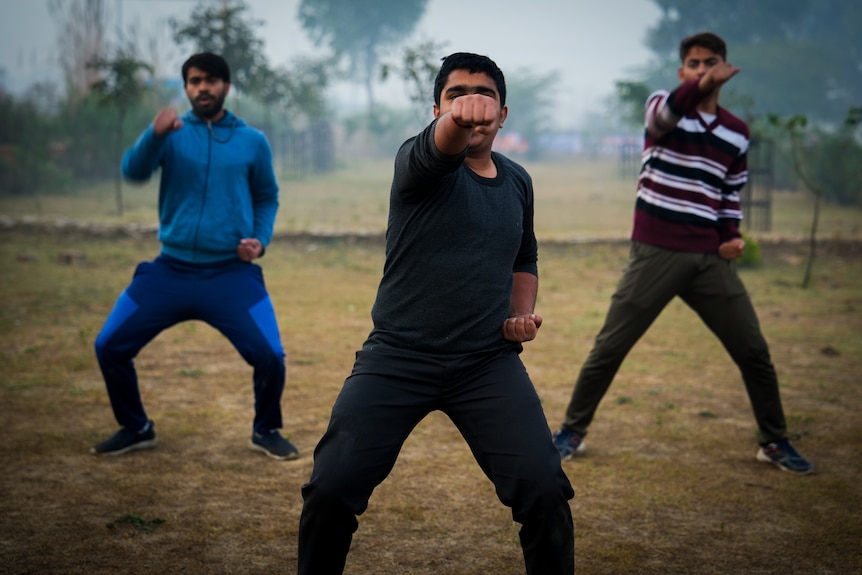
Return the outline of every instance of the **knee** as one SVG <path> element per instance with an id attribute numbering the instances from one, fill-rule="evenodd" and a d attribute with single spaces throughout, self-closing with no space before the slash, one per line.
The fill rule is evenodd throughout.
<path id="1" fill-rule="evenodd" d="M 286 367 L 283 353 L 278 353 L 272 350 L 268 349 L 257 354 L 251 363 L 258 369 L 262 369 L 276 377 L 283 379 L 286 374 Z"/>
<path id="2" fill-rule="evenodd" d="M 532 517 L 552 517 L 556 515 L 564 508 L 568 512 L 568 501 L 574 497 L 574 491 L 567 477 L 558 464 L 555 470 L 545 468 L 543 473 L 536 473 L 522 481 L 516 489 L 520 492 L 511 499 L 514 518 L 520 522 Z M 537 465 L 534 469 L 541 469 Z"/>
<path id="3" fill-rule="evenodd" d="M 241 355 L 248 363 L 254 367 L 270 370 L 285 370 L 285 355 L 281 346 L 274 346 L 268 341 L 263 339 L 255 341 L 249 340 L 243 344 L 235 346 Z"/>
<path id="4" fill-rule="evenodd" d="M 114 355 L 116 351 L 115 348 L 111 343 L 111 339 L 103 330 L 97 337 L 94 344 L 94 349 L 97 359 L 101 362 L 108 357 Z"/>
<path id="5" fill-rule="evenodd" d="M 336 477 L 329 476 L 330 480 L 324 481 L 322 477 L 313 478 L 301 488 L 304 512 L 337 517 L 343 519 L 347 517 L 355 517 L 363 513 L 367 507 L 367 500 L 357 496 L 351 497 L 349 482 L 345 482 Z"/>
<path id="6" fill-rule="evenodd" d="M 771 359 L 768 345 L 763 337 L 751 338 L 745 341 L 740 341 L 741 345 L 736 346 L 729 350 L 734 360 L 741 366 L 750 365 L 771 365 Z"/>

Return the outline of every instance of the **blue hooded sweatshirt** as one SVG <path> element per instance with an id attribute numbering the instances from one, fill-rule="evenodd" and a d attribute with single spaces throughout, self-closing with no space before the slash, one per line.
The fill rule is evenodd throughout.
<path id="1" fill-rule="evenodd" d="M 278 188 L 273 170 L 271 149 L 263 133 L 251 127 L 228 111 L 222 119 L 210 125 L 190 111 L 181 117 L 183 124 L 181 128 L 162 137 L 155 136 L 152 124 L 125 154 L 122 163 L 122 174 L 130 181 L 141 183 L 148 181 L 157 168 L 162 168 L 159 195 L 159 236 L 163 254 L 186 262 L 209 263 L 229 260 L 237 257 L 236 249 L 242 238 L 256 238 L 266 247 L 271 240 L 278 203 Z"/>

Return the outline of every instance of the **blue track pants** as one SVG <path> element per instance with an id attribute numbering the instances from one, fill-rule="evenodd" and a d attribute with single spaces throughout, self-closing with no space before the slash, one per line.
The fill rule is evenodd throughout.
<path id="1" fill-rule="evenodd" d="M 121 426 L 136 430 L 144 427 L 148 419 L 141 400 L 134 359 L 141 349 L 162 331 L 182 321 L 200 320 L 220 331 L 233 345 L 248 364 L 252 366 L 255 402 L 254 431 L 262 432 L 282 427 L 281 400 L 285 379 L 284 354 L 273 306 L 265 286 L 261 268 L 257 265 L 235 260 L 213 264 L 191 264 L 162 255 L 151 262 L 143 262 L 138 265 L 131 283 L 119 297 L 95 342 L 96 355 L 103 375 L 116 420 Z"/>

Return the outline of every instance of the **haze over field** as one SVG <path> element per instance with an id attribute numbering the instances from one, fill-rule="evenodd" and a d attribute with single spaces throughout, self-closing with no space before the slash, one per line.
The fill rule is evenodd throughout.
<path id="1" fill-rule="evenodd" d="M 434 40 L 449 52 L 463 50 L 484 53 L 496 60 L 505 73 L 525 68 L 539 73 L 560 72 L 560 94 L 557 98 L 557 125 L 574 125 L 613 92 L 614 81 L 632 76 L 629 72 L 647 63 L 651 53 L 643 46 L 646 30 L 657 21 L 661 13 L 650 0 L 606 0 L 601 2 L 550 0 L 534 0 L 528 4 L 520 0 L 430 0 L 424 15 L 410 40 Z M 35 82 L 53 81 L 61 83 L 57 64 L 57 31 L 46 0 L 0 0 L 0 85 L 18 93 Z M 142 55 L 155 61 L 159 76 L 175 77 L 185 55 L 171 40 L 168 18 L 187 19 L 198 0 L 109 0 L 109 42 L 114 42 L 120 33 L 134 27 L 142 41 Z M 315 47 L 297 20 L 298 0 L 246 0 L 252 17 L 263 22 L 258 30 L 267 56 L 272 65 L 286 64 L 295 56 L 322 54 L 324 49 Z M 341 107 L 361 107 L 365 101 L 355 84 L 336 84 L 330 94 Z M 377 88 L 378 100 L 394 106 L 407 105 L 407 97 L 403 86 L 393 80 Z M 158 39 L 157 55 L 150 55 L 147 45 L 152 37 Z"/>

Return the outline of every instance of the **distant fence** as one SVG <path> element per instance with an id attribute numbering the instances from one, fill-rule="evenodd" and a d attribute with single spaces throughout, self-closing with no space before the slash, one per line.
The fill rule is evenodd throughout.
<path id="1" fill-rule="evenodd" d="M 641 167 L 643 146 L 641 142 L 625 142 L 619 146 L 618 163 L 617 169 L 619 177 L 623 179 L 636 180 L 640 172 Z"/>
<path id="2" fill-rule="evenodd" d="M 772 228 L 772 201 L 774 185 L 774 148 L 771 142 L 756 138 L 751 138 L 748 156 L 748 170 L 749 178 L 747 184 L 740 193 L 740 199 L 744 218 L 742 224 L 744 228 L 750 231 L 770 232 Z"/>
<path id="3" fill-rule="evenodd" d="M 326 122 L 318 122 L 303 130 L 293 131 L 285 131 L 274 134 L 272 130 L 265 130 L 272 143 L 273 153 L 277 168 L 282 176 L 289 176 L 303 178 L 313 174 L 329 172 L 335 170 L 335 139 L 331 125 Z"/>

